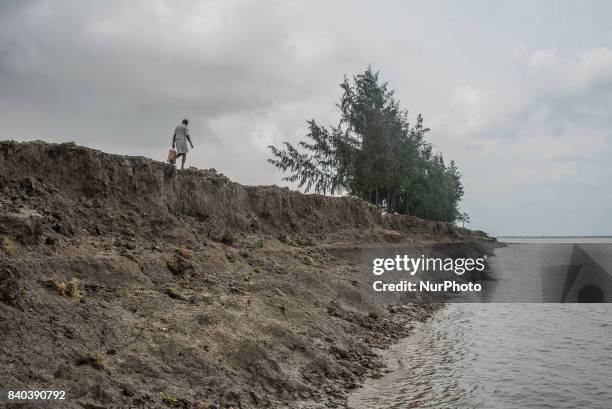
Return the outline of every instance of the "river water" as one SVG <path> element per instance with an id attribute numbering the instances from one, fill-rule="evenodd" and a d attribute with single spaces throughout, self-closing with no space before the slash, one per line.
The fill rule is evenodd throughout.
<path id="1" fill-rule="evenodd" d="M 431 320 L 417 326 L 414 334 L 382 353 L 388 364 L 388 372 L 381 379 L 369 380 L 349 397 L 349 408 L 607 408 L 612 408 L 612 304 L 510 303 L 448 304 Z M 510 266 L 499 272 L 496 293 L 508 295 L 517 277 L 530 272 L 530 257 L 519 257 L 525 254 L 525 243 L 515 243 L 500 251 L 499 258 L 516 256 Z"/>

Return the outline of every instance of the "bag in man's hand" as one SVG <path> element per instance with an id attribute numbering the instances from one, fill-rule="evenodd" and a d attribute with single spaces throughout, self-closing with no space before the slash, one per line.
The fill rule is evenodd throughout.
<path id="1" fill-rule="evenodd" d="M 174 149 L 170 149 L 168 155 L 167 161 L 170 163 L 174 164 L 176 160 L 176 150 Z"/>

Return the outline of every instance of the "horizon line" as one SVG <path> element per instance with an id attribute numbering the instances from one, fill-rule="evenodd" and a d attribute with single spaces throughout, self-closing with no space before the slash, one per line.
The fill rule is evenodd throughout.
<path id="1" fill-rule="evenodd" d="M 500 238 L 612 238 L 612 235 L 496 235 L 493 237 Z"/>

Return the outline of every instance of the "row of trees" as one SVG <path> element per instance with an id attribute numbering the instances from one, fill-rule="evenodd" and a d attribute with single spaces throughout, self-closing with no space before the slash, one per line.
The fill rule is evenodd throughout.
<path id="1" fill-rule="evenodd" d="M 313 120 L 308 121 L 308 132 L 305 139 L 299 142 L 299 149 L 286 141 L 282 148 L 270 146 L 273 156 L 269 161 L 278 168 L 291 174 L 283 179 L 297 183 L 306 190 L 324 194 L 335 194 L 346 193 L 357 196 L 390 212 L 415 215 L 425 219 L 453 222 L 462 218 L 458 205 L 464 193 L 460 173 L 453 161 L 446 164 L 441 153 L 435 153 L 430 143 L 424 139 L 429 129 L 423 126 L 423 117 L 419 114 L 413 127 L 409 124 L 407 111 L 401 109 L 393 90 L 388 89 L 387 83 L 381 81 L 378 73 L 369 68 L 352 78 L 352 83 L 346 76 L 341 85 L 342 95 L 337 105 L 340 110 L 340 120 L 337 126 L 322 127 Z"/>

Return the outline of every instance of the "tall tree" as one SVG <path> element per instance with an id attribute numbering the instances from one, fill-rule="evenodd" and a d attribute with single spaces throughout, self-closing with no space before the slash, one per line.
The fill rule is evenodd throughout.
<path id="1" fill-rule="evenodd" d="M 414 215 L 434 220 L 454 221 L 459 215 L 458 204 L 463 194 L 459 171 L 453 161 L 446 167 L 441 154 L 435 154 L 430 144 L 424 138 L 429 129 L 424 127 L 422 115 L 418 115 L 414 126 L 410 127 L 407 111 L 403 110 L 386 83 L 381 81 L 379 73 L 369 68 L 353 77 L 351 82 L 346 76 L 341 84 L 342 95 L 337 105 L 340 110 L 340 120 L 337 126 L 322 127 L 313 120 L 308 121 L 308 131 L 305 140 L 298 142 L 300 149 L 285 141 L 284 148 L 270 147 L 273 157 L 268 161 L 282 170 L 291 172 L 284 180 L 296 182 L 307 191 L 314 189 L 316 193 L 331 194 L 346 193 L 360 197 L 388 211 Z"/>

